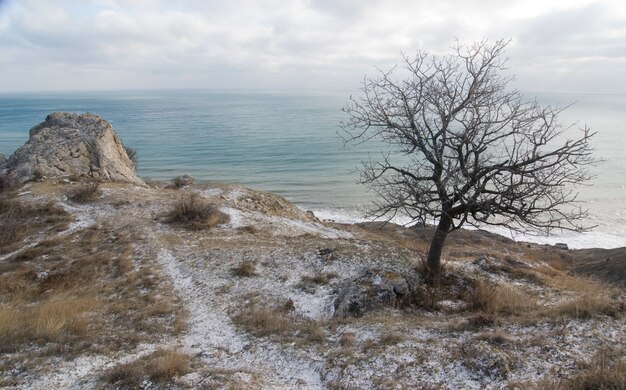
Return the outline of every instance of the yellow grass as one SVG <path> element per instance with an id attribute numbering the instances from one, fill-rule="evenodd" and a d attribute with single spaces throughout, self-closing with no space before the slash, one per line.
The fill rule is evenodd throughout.
<path id="1" fill-rule="evenodd" d="M 591 278 L 566 275 L 562 275 L 552 279 L 551 282 L 552 287 L 574 293 L 574 297 L 567 299 L 551 308 L 550 314 L 554 316 L 581 318 L 589 318 L 599 315 L 609 315 L 613 316 L 624 311 L 623 302 L 621 304 L 617 298 L 621 292 L 617 288 Z"/>
<path id="2" fill-rule="evenodd" d="M 161 379 L 168 378 L 172 378 L 179 375 L 183 375 L 189 372 L 189 366 L 190 364 L 188 355 L 175 350 L 170 349 L 168 350 L 159 350 L 154 355 L 154 360 L 150 363 L 149 373 L 152 378 Z"/>
<path id="3" fill-rule="evenodd" d="M 506 285 L 493 284 L 483 280 L 477 280 L 472 287 L 466 294 L 465 299 L 471 309 L 482 311 L 489 314 L 495 315 L 499 314 L 510 315 L 520 315 L 530 312 L 536 308 L 536 301 L 531 297 L 512 286 Z"/>

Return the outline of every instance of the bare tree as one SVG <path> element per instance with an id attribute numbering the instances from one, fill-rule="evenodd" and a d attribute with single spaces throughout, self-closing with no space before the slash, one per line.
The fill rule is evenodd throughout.
<path id="1" fill-rule="evenodd" d="M 535 101 L 525 101 L 519 91 L 507 89 L 512 77 L 506 75 L 504 51 L 509 42 L 500 40 L 492 44 L 484 40 L 467 47 L 456 42 L 452 55 L 438 57 L 419 50 L 413 59 L 405 55 L 403 66 L 364 80 L 361 97 L 352 99 L 344 109 L 350 118 L 341 124 L 347 141 L 358 143 L 378 138 L 389 146 L 380 159 L 364 162 L 361 172 L 361 182 L 370 185 L 378 195 L 373 212 L 375 217 L 391 219 L 399 213 L 411 218 L 413 223 L 435 222 L 436 227 L 427 258 L 427 265 L 435 274 L 439 274 L 442 249 L 448 233 L 468 224 L 475 226 L 500 225 L 519 231 L 539 231 L 548 232 L 552 229 L 583 230 L 578 221 L 588 213 L 576 205 L 576 186 L 590 179 L 588 168 L 594 161 L 589 139 L 594 135 L 587 127 L 562 126 L 557 119 L 564 107 L 542 107 Z M 406 78 L 396 79 L 397 72 L 403 72 Z"/>

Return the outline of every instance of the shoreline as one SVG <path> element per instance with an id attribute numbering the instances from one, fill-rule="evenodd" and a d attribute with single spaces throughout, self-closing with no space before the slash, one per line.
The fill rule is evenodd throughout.
<path id="1" fill-rule="evenodd" d="M 610 235 L 605 232 L 594 230 L 582 233 L 572 232 L 563 232 L 563 234 L 557 234 L 553 233 L 547 235 L 512 232 L 506 228 L 500 227 L 486 226 L 483 228 L 476 228 L 472 226 L 466 225 L 462 229 L 477 231 L 475 230 L 484 230 L 513 240 L 517 242 L 524 242 L 542 245 L 546 245 L 567 244 L 568 248 L 577 250 L 586 249 L 614 249 L 626 247 L 626 237 L 617 233 Z M 293 203 L 299 208 L 305 211 L 310 210 L 321 220 L 327 222 L 332 222 L 344 224 L 357 224 L 367 222 L 378 222 L 381 220 L 373 220 L 364 216 L 359 218 L 356 212 L 352 214 L 341 208 L 334 208 L 311 209 L 297 203 Z M 405 226 L 399 218 L 390 220 L 390 222 L 401 226 Z"/>

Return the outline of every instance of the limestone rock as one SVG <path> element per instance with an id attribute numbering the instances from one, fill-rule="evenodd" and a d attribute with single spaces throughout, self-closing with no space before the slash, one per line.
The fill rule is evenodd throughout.
<path id="1" fill-rule="evenodd" d="M 35 178 L 53 177 L 83 176 L 99 180 L 129 182 L 144 185 L 143 181 L 137 177 L 135 166 L 128 156 L 121 141 L 110 124 L 99 116 L 91 114 L 78 114 L 57 112 L 47 116 L 45 121 L 34 127 L 30 130 L 28 142 L 18 149 L 8 160 L 7 168 L 22 182 Z"/>
<path id="2" fill-rule="evenodd" d="M 363 272 L 360 276 L 346 283 L 340 288 L 334 303 L 334 314 L 337 316 L 360 316 L 370 311 L 387 307 L 395 307 L 407 302 L 417 294 L 416 290 L 421 284 L 417 275 L 413 275 L 407 276 L 395 271 L 389 270 L 376 269 L 372 270 L 368 269 Z"/>

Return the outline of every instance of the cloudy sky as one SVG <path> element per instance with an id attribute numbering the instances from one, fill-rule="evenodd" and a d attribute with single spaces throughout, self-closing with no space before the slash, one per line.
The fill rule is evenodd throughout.
<path id="1" fill-rule="evenodd" d="M 357 88 L 365 73 L 372 73 L 375 66 L 386 68 L 399 61 L 400 53 L 423 49 L 435 53 L 446 53 L 455 38 L 465 42 L 482 39 L 512 38 L 508 51 L 510 68 L 517 76 L 517 87 L 530 91 L 626 91 L 626 2 L 622 0 L 587 1 L 583 0 L 389 0 L 0 0 L 0 91 L 204 88 L 208 89 L 315 90 L 326 89 L 349 90 Z"/>

